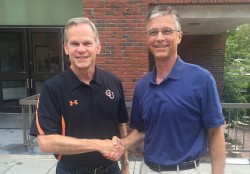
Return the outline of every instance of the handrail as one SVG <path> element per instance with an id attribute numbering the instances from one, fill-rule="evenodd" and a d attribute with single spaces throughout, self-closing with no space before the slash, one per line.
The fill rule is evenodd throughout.
<path id="1" fill-rule="evenodd" d="M 38 97 L 39 99 L 40 94 L 37 94 L 35 95 L 21 99 L 19 100 L 19 104 L 22 105 L 36 105 L 37 101 Z"/>
<path id="2" fill-rule="evenodd" d="M 250 109 L 250 103 L 221 103 L 222 108 L 230 108 L 234 109 L 241 108 Z"/>

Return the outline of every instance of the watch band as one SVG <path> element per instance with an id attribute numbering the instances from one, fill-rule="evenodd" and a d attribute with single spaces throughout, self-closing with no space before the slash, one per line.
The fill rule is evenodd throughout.
<path id="1" fill-rule="evenodd" d="M 129 166 L 129 160 L 124 160 L 122 164 L 123 165 Z"/>

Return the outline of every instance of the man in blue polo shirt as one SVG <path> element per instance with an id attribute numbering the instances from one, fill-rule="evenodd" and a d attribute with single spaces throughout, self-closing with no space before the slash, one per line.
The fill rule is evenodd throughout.
<path id="1" fill-rule="evenodd" d="M 196 65 L 186 63 L 177 55 L 177 48 L 182 38 L 182 34 L 179 16 L 170 6 L 165 4 L 161 5 L 153 6 L 148 15 L 147 22 L 147 43 L 149 48 L 155 59 L 155 66 L 152 72 L 143 77 L 138 83 L 135 90 L 133 99 L 130 126 L 132 130 L 129 136 L 121 140 L 115 137 L 113 139 L 114 145 L 122 144 L 127 149 L 137 145 L 144 140 L 144 145 L 143 154 L 144 160 L 141 165 L 140 174 L 155 174 L 159 173 L 164 174 L 171 173 L 200 174 L 199 163 L 199 159 L 209 150 L 211 156 L 212 174 L 223 174 L 225 162 L 225 143 L 223 129 L 224 120 L 215 81 L 210 72 Z M 107 158 L 114 159 L 110 153 Z"/>
<path id="2" fill-rule="evenodd" d="M 64 49 L 66 54 L 69 55 L 70 64 L 70 68 L 65 70 L 64 72 L 46 81 L 41 91 L 35 116 L 32 125 L 30 133 L 32 135 L 37 136 L 40 149 L 44 152 L 53 153 L 58 160 L 56 171 L 57 174 L 121 174 L 118 163 L 105 158 L 104 155 L 112 152 L 116 153 L 122 146 L 114 148 L 111 140 L 113 136 L 124 137 L 127 135 L 126 127 L 125 123 L 129 121 L 125 103 L 123 88 L 120 80 L 114 75 L 95 66 L 96 55 L 100 53 L 101 47 L 97 30 L 94 24 L 87 18 L 74 18 L 69 20 L 65 28 L 64 41 Z M 121 159 L 122 174 L 129 174 L 128 157 L 126 153 Z"/>

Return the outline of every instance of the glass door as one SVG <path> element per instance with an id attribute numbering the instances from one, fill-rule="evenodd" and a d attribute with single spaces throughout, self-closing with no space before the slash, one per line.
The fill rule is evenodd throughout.
<path id="1" fill-rule="evenodd" d="M 2 28 L 0 31 L 0 107 L 1 105 L 0 111 L 5 112 L 11 111 L 15 111 L 15 109 L 19 108 L 19 99 L 26 97 L 30 94 L 29 87 L 27 83 L 27 79 L 29 78 L 29 69 L 27 59 L 28 58 L 26 37 L 27 37 L 25 29 L 20 29 Z"/>
<path id="2" fill-rule="evenodd" d="M 60 72 L 62 72 L 63 66 L 62 42 L 61 37 L 61 29 L 30 29 L 28 30 L 29 40 L 29 48 L 31 57 L 30 62 L 31 70 L 30 77 L 30 81 L 32 88 L 32 94 L 36 94 L 40 93 L 41 88 L 44 82 L 44 81 Z"/>
<path id="3" fill-rule="evenodd" d="M 62 41 L 61 37 L 62 33 L 62 28 L 0 28 L 0 112 L 21 112 L 21 108 L 19 104 L 19 99 L 34 95 L 40 93 L 41 88 L 45 80 L 55 75 L 63 70 L 64 61 L 63 57 L 64 57 L 62 46 Z"/>

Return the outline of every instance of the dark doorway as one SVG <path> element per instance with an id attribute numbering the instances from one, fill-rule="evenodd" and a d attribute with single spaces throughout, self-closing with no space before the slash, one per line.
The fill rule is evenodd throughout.
<path id="1" fill-rule="evenodd" d="M 63 70 L 64 60 L 64 56 L 62 48 L 62 28 L 0 28 L 0 112 L 21 112 L 21 108 L 19 104 L 19 99 L 40 93 L 40 90 L 45 80 L 55 75 Z"/>

